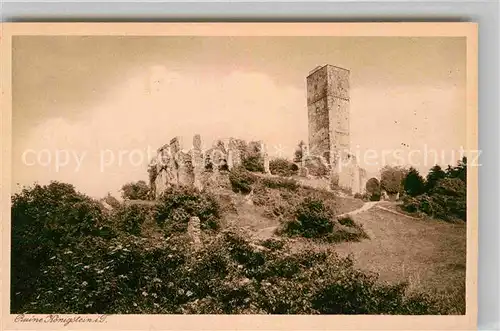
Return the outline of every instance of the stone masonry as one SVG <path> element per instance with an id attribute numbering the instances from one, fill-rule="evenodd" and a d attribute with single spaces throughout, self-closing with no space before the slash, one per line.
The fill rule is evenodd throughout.
<path id="1" fill-rule="evenodd" d="M 204 188 L 208 180 L 213 179 L 220 173 L 227 171 L 242 164 L 244 154 L 247 148 L 247 144 L 243 140 L 233 138 L 218 140 L 215 141 L 210 148 L 202 151 L 202 143 L 200 135 L 195 135 L 190 145 L 185 144 L 184 140 L 180 137 L 175 137 L 171 139 L 169 143 L 163 146 L 157 150 L 157 154 L 151 161 L 148 168 L 150 183 L 153 195 L 157 198 L 169 187 L 174 186 L 193 186 L 200 190 Z M 269 162 L 264 143 L 263 142 L 250 142 L 249 146 L 258 146 L 259 153 L 263 156 L 264 167 L 267 173 L 269 170 Z"/>
<path id="2" fill-rule="evenodd" d="M 307 77 L 307 101 L 309 125 L 309 152 L 311 157 L 320 158 L 328 165 L 330 172 L 330 180 L 332 185 L 348 189 L 355 193 L 362 193 L 364 184 L 363 171 L 359 166 L 355 157 L 350 152 L 350 120 L 349 111 L 350 97 L 349 90 L 350 84 L 349 80 L 350 72 L 346 69 L 329 65 L 325 65 L 313 69 Z"/>

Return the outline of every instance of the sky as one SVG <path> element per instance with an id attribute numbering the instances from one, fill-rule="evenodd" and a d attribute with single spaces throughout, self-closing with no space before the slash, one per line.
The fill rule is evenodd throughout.
<path id="1" fill-rule="evenodd" d="M 298 142 L 308 138 L 306 91 L 306 76 L 318 65 L 329 64 L 350 69 L 350 133 L 351 149 L 361 161 L 369 149 L 378 156 L 361 165 L 374 174 L 385 164 L 413 165 L 424 174 L 435 163 L 445 165 L 456 162 L 460 148 L 465 148 L 466 92 L 466 38 L 350 37 L 172 37 L 66 36 L 15 36 L 13 42 L 12 174 L 14 191 L 36 181 L 43 184 L 56 180 L 72 183 L 80 191 L 98 198 L 109 193 L 116 195 L 124 183 L 141 179 L 147 180 L 147 164 L 157 149 L 175 136 L 182 136 L 188 145 L 194 134 L 200 134 L 204 147 L 210 147 L 215 139 L 230 137 L 265 141 L 271 156 L 291 157 Z"/>

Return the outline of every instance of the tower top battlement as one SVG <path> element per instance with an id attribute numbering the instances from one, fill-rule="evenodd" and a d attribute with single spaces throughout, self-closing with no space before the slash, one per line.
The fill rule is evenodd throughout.
<path id="1" fill-rule="evenodd" d="M 350 70 L 345 68 L 340 67 L 329 64 L 324 64 L 326 65 L 319 65 L 314 68 L 315 69 L 310 70 L 308 75 L 307 77 L 311 76 L 316 72 L 319 70 L 324 69 L 332 68 L 332 69 L 345 71 L 350 72 Z"/>

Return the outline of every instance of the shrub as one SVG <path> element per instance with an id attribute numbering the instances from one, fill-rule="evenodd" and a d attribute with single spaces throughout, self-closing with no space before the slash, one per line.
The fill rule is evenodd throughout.
<path id="1" fill-rule="evenodd" d="M 305 198 L 297 207 L 295 211 L 295 219 L 292 221 L 287 223 L 285 230 L 288 233 L 292 235 L 299 235 L 308 238 L 316 238 L 324 236 L 333 231 L 333 223 L 332 221 L 334 214 L 332 210 L 324 205 L 323 201 L 310 198 Z"/>
<path id="2" fill-rule="evenodd" d="M 141 233 L 141 229 L 142 225 L 151 215 L 152 211 L 152 207 L 143 205 L 135 204 L 127 205 L 129 204 L 123 204 L 116 209 L 113 213 L 113 219 L 118 228 L 123 231 L 133 235 L 139 236 Z"/>
<path id="3" fill-rule="evenodd" d="M 234 167 L 229 174 L 229 178 L 233 191 L 237 193 L 247 194 L 252 191 L 252 185 L 257 181 L 257 177 L 242 167 Z"/>
<path id="4" fill-rule="evenodd" d="M 243 158 L 242 163 L 245 169 L 252 172 L 264 172 L 264 161 L 262 156 L 258 155 L 250 155 L 248 156 Z"/>
<path id="5" fill-rule="evenodd" d="M 29 298 L 37 285 L 42 273 L 42 267 L 56 251 L 69 246 L 74 242 L 90 236 L 101 237 L 111 237 L 115 234 L 107 224 L 101 203 L 76 191 L 72 185 L 58 182 L 52 182 L 48 185 L 36 185 L 24 188 L 20 193 L 13 195 L 11 209 L 11 253 L 13 257 L 11 264 L 11 293 L 21 293 L 12 297 L 12 309 L 19 308 L 21 303 Z"/>
<path id="6" fill-rule="evenodd" d="M 260 142 L 253 141 L 239 147 L 244 149 L 242 155 L 242 164 L 245 169 L 252 172 L 264 172 L 264 160 L 262 146 Z"/>
<path id="7" fill-rule="evenodd" d="M 180 186 L 182 187 L 173 187 L 166 190 L 160 197 L 154 211 L 156 220 L 159 225 L 163 227 L 166 236 L 170 235 L 177 232 L 186 232 L 189 219 L 193 216 L 197 216 L 200 220 L 201 228 L 205 230 L 212 229 L 219 229 L 220 208 L 218 202 L 210 195 L 205 192 L 201 192 L 194 188 Z"/>
<path id="8" fill-rule="evenodd" d="M 145 200 L 149 199 L 150 193 L 150 189 L 146 182 L 141 180 L 142 181 L 128 183 L 122 186 L 122 195 L 123 199 L 136 200 Z"/>
<path id="9" fill-rule="evenodd" d="M 267 187 L 275 189 L 282 188 L 289 190 L 296 190 L 299 186 L 298 182 L 296 180 L 292 179 L 282 178 L 279 177 L 277 178 L 268 177 L 266 178 L 261 179 L 262 184 Z"/>
<path id="10" fill-rule="evenodd" d="M 285 241 L 280 239 L 273 238 L 269 238 L 261 242 L 261 245 L 271 250 L 278 250 L 282 249 L 285 245 Z"/>
<path id="11" fill-rule="evenodd" d="M 301 140 L 298 144 L 294 152 L 294 162 L 301 162 L 304 156 L 303 153 L 304 147 L 306 146 L 305 142 Z"/>
<path id="12" fill-rule="evenodd" d="M 458 178 L 445 178 L 438 181 L 435 187 L 429 194 L 425 194 L 415 197 L 405 197 L 403 201 L 403 209 L 410 212 L 419 212 L 427 214 L 427 215 L 445 220 L 449 220 L 460 219 L 466 221 L 466 187 L 464 182 Z"/>
<path id="13" fill-rule="evenodd" d="M 103 226 L 118 225 L 107 220 L 98 202 L 77 192 L 70 184 L 52 183 L 47 186 L 36 185 L 14 196 L 12 203 L 12 255 L 11 290 L 12 296 L 11 313 L 46 314 L 316 314 L 338 313 L 351 314 L 430 314 L 438 312 L 433 301 L 421 295 L 409 296 L 405 294 L 405 284 L 389 286 L 378 283 L 376 276 L 356 270 L 351 259 L 338 257 L 332 250 L 305 249 L 290 253 L 284 239 L 268 239 L 256 245 L 238 233 L 231 231 L 213 233 L 205 238 L 202 246 L 195 251 L 185 234 L 176 234 L 163 241 L 155 242 L 119 231 L 113 236 L 101 236 Z M 190 214 L 200 217 L 203 227 L 212 225 L 209 220 L 219 219 L 218 206 L 207 193 L 181 187 L 167 190 L 153 210 L 157 219 L 176 224 Z M 320 220 L 329 213 L 329 207 L 311 198 L 301 206 L 302 214 Z M 126 215 L 141 219 L 145 205 L 124 205 L 111 216 Z M 295 193 L 278 191 L 281 198 L 293 200 Z M 356 232 L 338 231 L 334 235 L 348 237 Z"/>
<path id="14" fill-rule="evenodd" d="M 289 177 L 293 175 L 296 175 L 298 171 L 298 168 L 296 164 L 286 159 L 282 158 L 278 158 L 270 161 L 269 166 L 269 167 L 271 174 L 285 177 Z"/>
<path id="15" fill-rule="evenodd" d="M 198 251 L 191 250 L 184 237 L 174 237 L 158 247 L 150 247 L 136 237 L 124 236 L 107 241 L 96 237 L 90 237 L 76 245 L 72 250 L 59 250 L 42 267 L 43 272 L 29 299 L 24 301 L 13 313 L 134 314 L 356 314 L 439 314 L 433 301 L 421 295 L 405 295 L 406 284 L 387 285 L 378 283 L 376 275 L 356 270 L 351 258 L 341 258 L 332 250 L 320 251 L 309 249 L 287 254 L 283 245 L 271 245 L 273 249 L 266 249 L 252 244 L 236 232 L 222 232 Z"/>
<path id="16" fill-rule="evenodd" d="M 350 227 L 355 227 L 356 225 L 356 224 L 353 219 L 349 216 L 345 216 L 338 219 L 338 222 L 342 225 Z"/>
<path id="17" fill-rule="evenodd" d="M 398 167 L 385 166 L 381 171 L 381 175 L 380 186 L 381 189 L 386 191 L 388 194 L 393 195 L 398 193 L 402 191 L 402 185 L 405 174 L 404 170 Z"/>

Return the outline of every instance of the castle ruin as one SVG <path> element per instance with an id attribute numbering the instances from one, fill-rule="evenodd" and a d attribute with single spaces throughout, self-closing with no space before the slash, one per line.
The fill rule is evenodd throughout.
<path id="1" fill-rule="evenodd" d="M 349 70 L 329 65 L 316 67 L 307 77 L 307 100 L 309 143 L 302 145 L 302 159 L 297 165 L 299 169 L 299 175 L 306 177 L 320 177 L 326 180 L 332 188 L 338 187 L 346 189 L 353 193 L 360 193 L 364 192 L 366 180 L 366 172 L 359 166 L 355 156 L 350 152 L 349 79 Z M 213 182 L 222 174 L 241 164 L 249 148 L 257 152 L 263 160 L 264 173 L 269 173 L 269 159 L 265 145 L 262 141 L 246 143 L 242 140 L 232 138 L 215 141 L 211 148 L 202 151 L 202 144 L 200 135 L 195 135 L 190 145 L 186 146 L 182 137 L 175 137 L 167 144 L 158 149 L 156 157 L 151 161 L 148 169 L 153 196 L 157 197 L 169 187 L 178 185 L 191 186 L 201 189 Z M 324 171 L 320 174 L 317 172 L 319 163 Z"/>
<path id="2" fill-rule="evenodd" d="M 148 169 L 150 186 L 152 191 L 152 195 L 157 199 L 168 187 L 177 186 L 190 186 L 201 189 L 216 183 L 222 178 L 224 179 L 227 172 L 243 163 L 243 156 L 247 153 L 249 149 L 253 151 L 262 158 L 264 172 L 269 174 L 269 160 L 265 145 L 262 141 L 258 141 L 247 143 L 240 139 L 231 138 L 216 140 L 210 148 L 203 150 L 202 143 L 200 135 L 194 135 L 191 144 L 187 144 L 183 137 L 178 136 L 171 139 L 171 141 L 158 149 L 157 154 L 150 162 Z"/>

